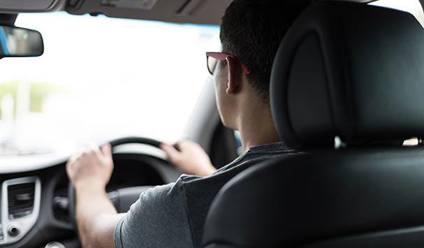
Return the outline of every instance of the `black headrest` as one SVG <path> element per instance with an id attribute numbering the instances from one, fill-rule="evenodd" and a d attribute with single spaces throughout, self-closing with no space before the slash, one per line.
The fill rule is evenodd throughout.
<path id="1" fill-rule="evenodd" d="M 391 9 L 355 3 L 327 1 L 313 4 L 294 24 L 283 41 L 276 56 L 271 78 L 271 101 L 273 114 L 280 136 L 290 147 L 297 148 L 334 146 L 334 137 L 340 137 L 345 143 L 350 144 L 366 141 L 376 141 L 424 137 L 424 33 L 422 27 L 411 14 Z"/>

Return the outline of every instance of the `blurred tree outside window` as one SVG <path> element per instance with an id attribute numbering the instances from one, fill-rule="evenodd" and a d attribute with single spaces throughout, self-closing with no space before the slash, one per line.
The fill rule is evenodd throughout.
<path id="1" fill-rule="evenodd" d="M 48 96 L 52 94 L 56 93 L 60 91 L 59 86 L 47 83 L 30 83 L 28 87 L 22 86 L 26 83 L 15 81 L 9 81 L 11 82 L 1 83 L 0 86 L 0 101 L 1 105 L 0 112 L 0 120 L 6 121 L 7 119 L 11 118 L 15 120 L 17 116 L 17 110 L 20 103 L 20 99 L 23 98 L 29 97 L 28 106 L 23 106 L 23 108 L 33 113 L 43 113 L 43 105 Z M 25 102 L 21 103 L 25 105 Z M 7 116 L 11 114 L 13 116 Z"/>

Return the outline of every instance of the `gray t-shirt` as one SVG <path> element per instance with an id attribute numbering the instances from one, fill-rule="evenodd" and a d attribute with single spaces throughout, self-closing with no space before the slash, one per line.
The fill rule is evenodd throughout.
<path id="1" fill-rule="evenodd" d="M 208 177 L 200 177 L 183 175 L 178 179 L 176 183 L 156 187 L 141 194 L 139 200 L 131 206 L 129 211 L 118 224 L 115 229 L 115 248 L 163 248 L 167 247 L 180 248 L 201 247 L 201 241 L 203 232 L 203 228 L 209 208 L 215 196 L 224 185 L 235 176 L 244 170 L 265 160 L 279 156 L 286 156 L 294 152 L 286 147 L 283 143 L 255 146 L 228 165 L 222 168 L 212 175 Z"/>

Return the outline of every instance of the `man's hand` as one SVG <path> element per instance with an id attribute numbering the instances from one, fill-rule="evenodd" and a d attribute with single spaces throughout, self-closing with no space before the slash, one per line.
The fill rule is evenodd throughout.
<path id="1" fill-rule="evenodd" d="M 112 151 L 110 145 L 105 145 L 100 150 L 97 148 L 93 148 L 71 158 L 67 165 L 67 172 L 70 179 L 76 190 L 76 216 L 80 238 L 83 247 L 88 248 L 110 248 L 114 247 L 114 230 L 122 215 L 118 214 L 112 203 L 108 198 L 105 188 L 110 179 L 113 169 Z"/>
<path id="2" fill-rule="evenodd" d="M 104 190 L 106 186 L 110 179 L 113 170 L 113 166 L 112 153 L 110 145 L 104 145 L 101 149 L 93 148 L 82 153 L 78 155 L 73 156 L 69 161 L 67 165 L 67 172 L 70 179 L 72 183 L 77 190 L 81 188 L 89 188 L 99 190 Z"/>
<path id="3" fill-rule="evenodd" d="M 205 151 L 197 144 L 193 142 L 189 141 L 182 141 L 177 143 L 178 151 L 174 146 L 166 144 L 161 145 L 162 150 L 164 150 L 168 157 L 169 161 L 182 171 L 189 174 L 201 176 L 208 176 L 214 173 L 216 170 Z"/>

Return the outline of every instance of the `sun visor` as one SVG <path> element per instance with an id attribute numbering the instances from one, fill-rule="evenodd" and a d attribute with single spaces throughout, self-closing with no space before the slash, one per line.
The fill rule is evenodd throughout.
<path id="1" fill-rule="evenodd" d="M 29 0 L 31 1 L 25 0 L 0 0 L 0 13 L 14 13 L 37 12 L 46 12 L 58 10 L 62 9 L 65 5 L 66 0 Z"/>

